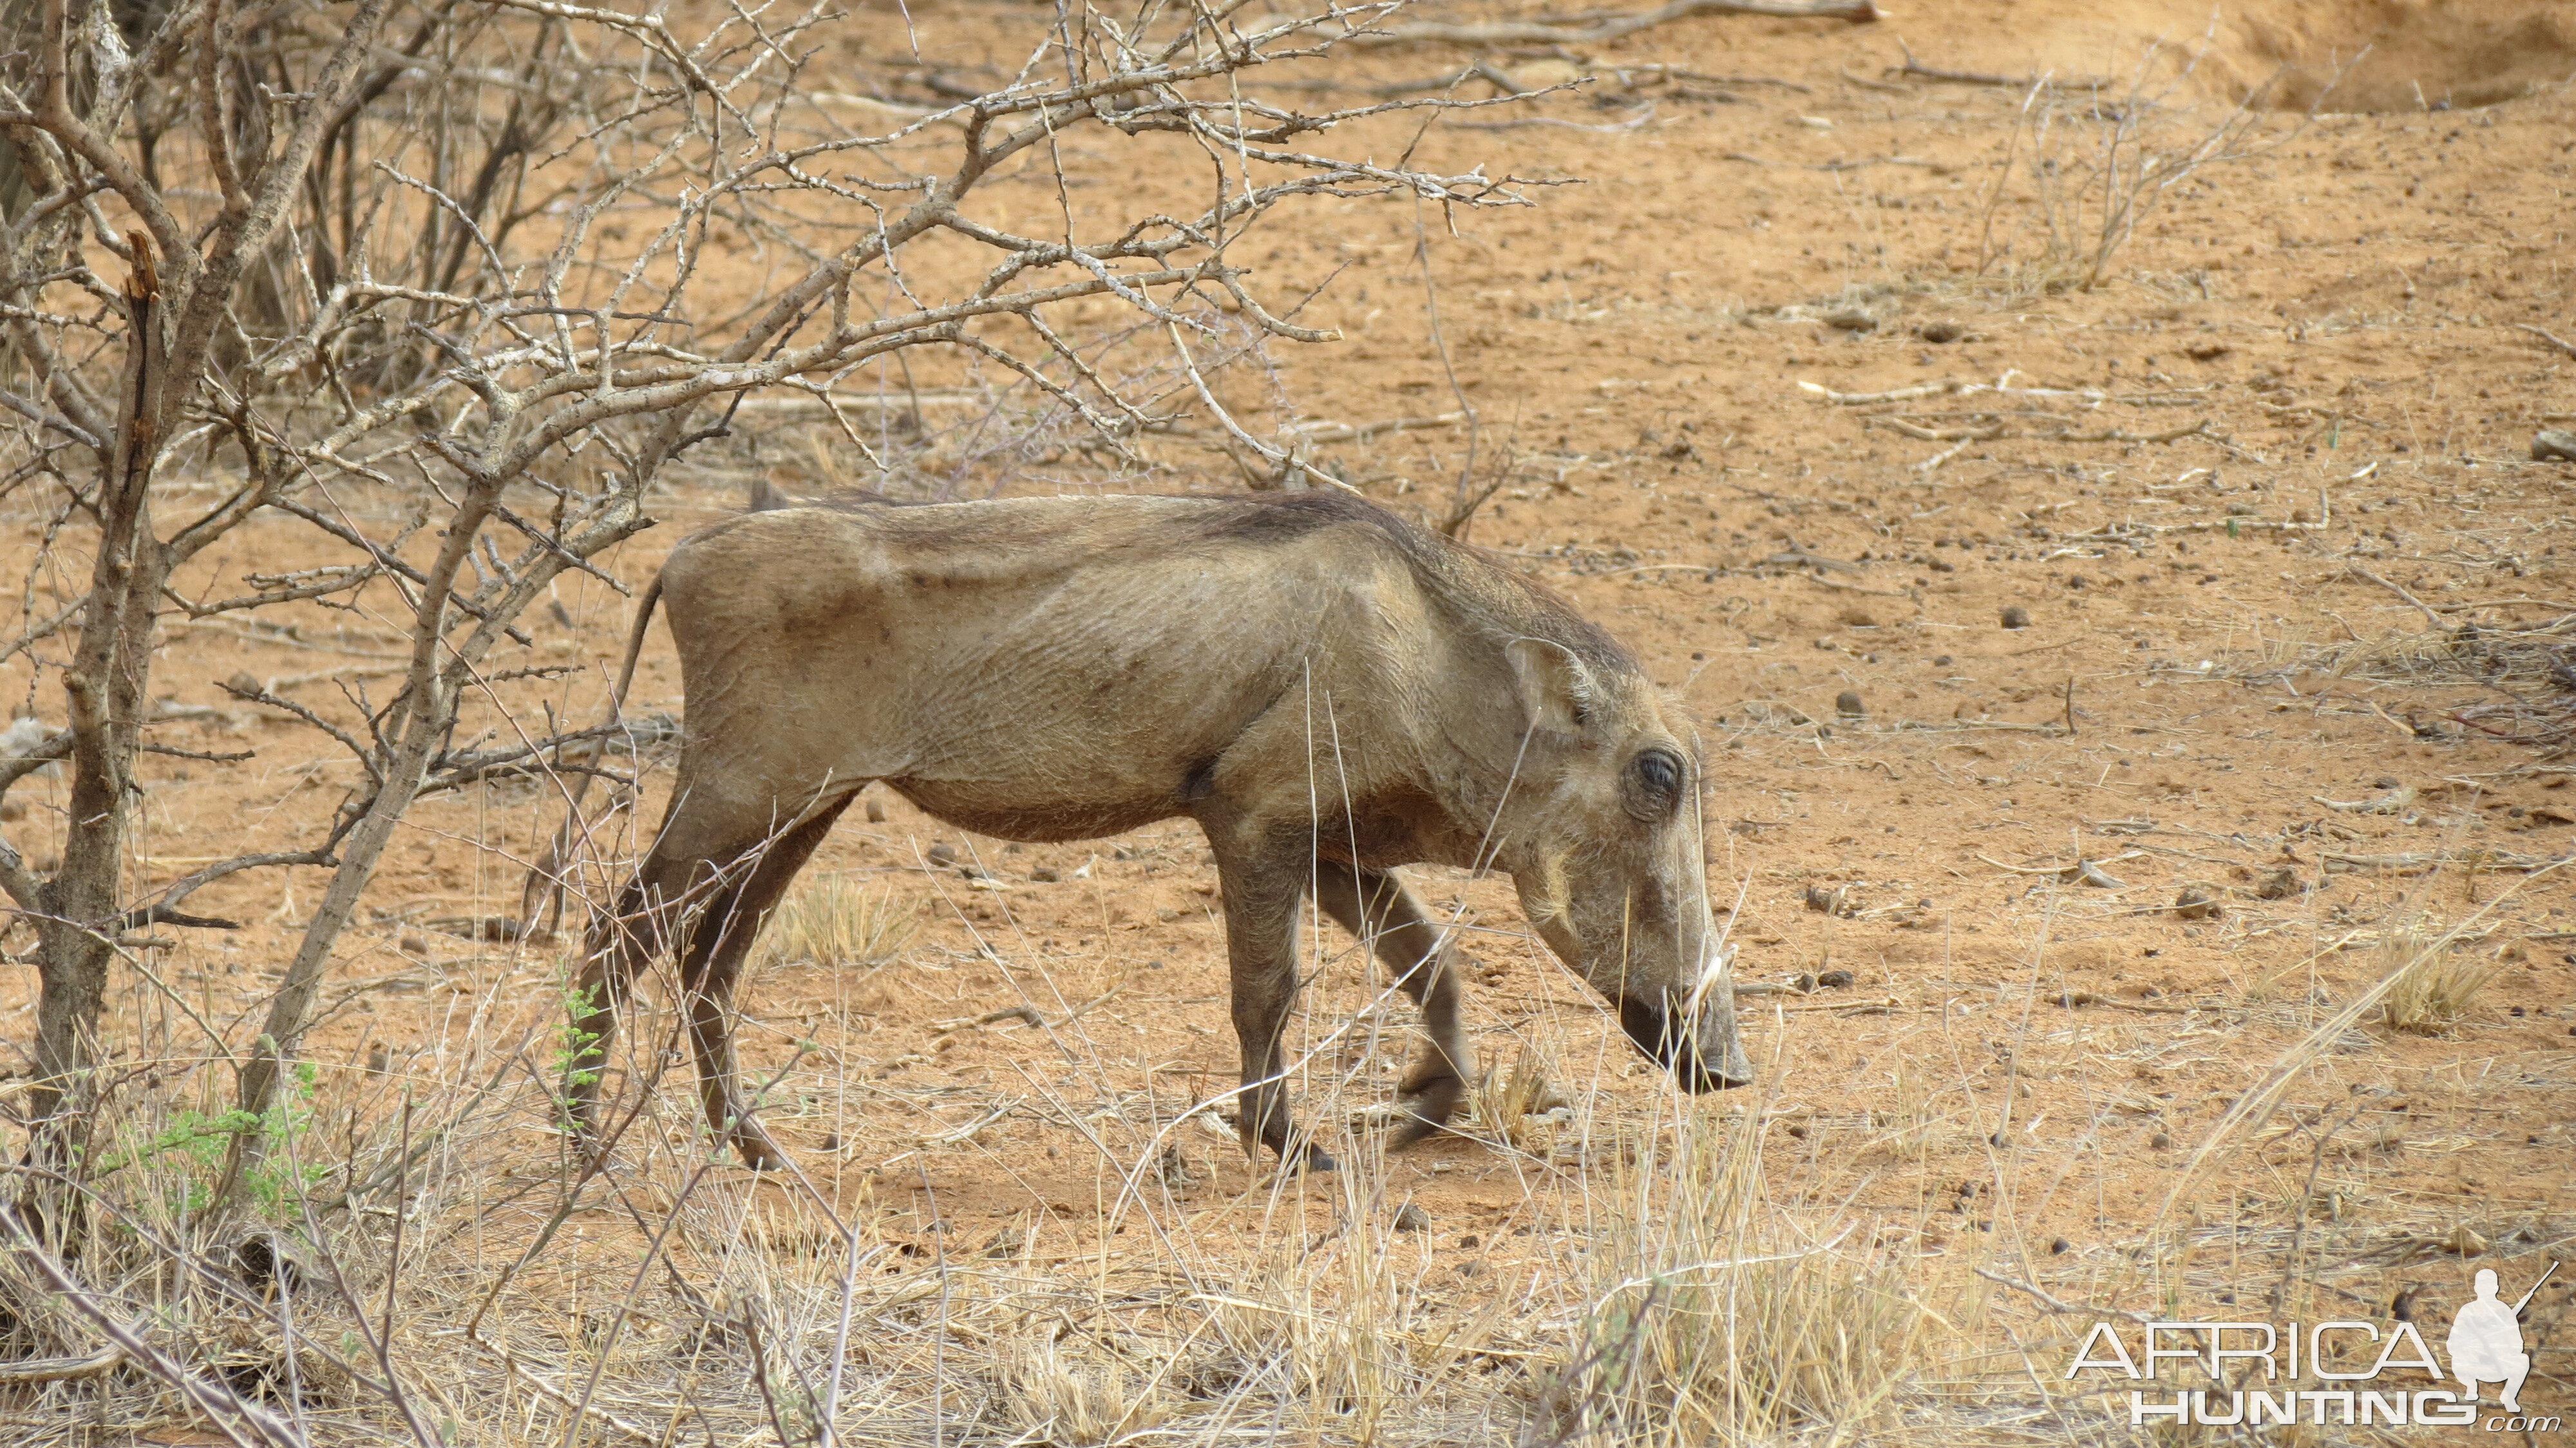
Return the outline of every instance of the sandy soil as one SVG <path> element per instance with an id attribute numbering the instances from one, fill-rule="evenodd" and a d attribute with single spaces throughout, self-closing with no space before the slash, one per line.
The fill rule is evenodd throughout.
<path id="1" fill-rule="evenodd" d="M 1517 82 L 1580 87 L 1432 130 L 1424 160 L 1568 181 L 1525 209 L 1420 217 L 1403 205 L 1316 209 L 1257 254 L 1282 291 L 1334 279 L 1311 310 L 1344 339 L 1279 355 L 1285 394 L 1315 423 L 1437 422 L 1316 452 L 1372 498 L 1440 511 L 1462 466 L 1511 468 L 1470 533 L 1617 632 L 1704 724 L 1715 893 L 1733 899 L 1742 981 L 1792 989 L 1743 999 L 1775 1185 L 1836 1203 L 1891 1252 L 2024 1263 L 2060 1282 L 2117 1271 L 2135 1244 L 2187 1222 L 2205 1243 L 2173 1312 L 2218 1311 L 2263 1284 L 2224 1244 L 2314 1219 L 2338 1244 L 2319 1277 L 2374 1317 L 2404 1291 L 2429 1323 L 2467 1297 L 2466 1249 L 2521 1290 L 2576 1228 L 2576 896 L 2562 862 L 2576 842 L 2576 768 L 2463 724 L 2494 640 L 2576 611 L 2576 467 L 2527 460 L 2532 432 L 2575 413 L 2576 324 L 2567 224 L 2576 153 L 2576 28 L 2556 6 L 2460 3 L 2257 7 L 2212 32 L 2220 50 L 2188 75 L 2141 44 L 2206 29 L 2202 7 L 1998 0 L 1861 26 L 1701 17 L 1579 52 L 1493 54 Z M 1142 1152 L 1163 1141 L 1175 1223 L 1214 1253 L 1277 1209 L 1235 1147 L 1181 1116 L 1232 1078 L 1213 870 L 1186 825 L 1073 847 L 968 838 L 881 794 L 882 820 L 851 815 L 813 869 L 878 888 L 918 935 L 898 961 L 866 972 L 772 964 L 746 985 L 746 1064 L 785 1075 L 771 1119 L 819 1181 L 911 1249 L 1077 1253 Z M 1488 1063 L 1544 1059 L 1572 1110 L 1526 1126 L 1521 1150 L 1453 1139 L 1385 1160 L 1379 1190 L 1427 1214 L 1412 1269 L 1465 1293 L 1526 1268 L 1514 1229 L 1561 1222 L 1624 1121 L 1661 1098 L 1588 992 L 1522 935 L 1506 883 L 1421 870 L 1418 888 L 1479 928 L 1471 1020 Z M 527 785 L 423 805 L 341 970 L 367 981 L 312 1047 L 326 1063 L 426 1051 L 483 999 L 543 1006 L 563 946 L 476 943 L 435 923 L 505 913 L 554 803 Z M 2071 178 L 2114 122 L 2023 126 L 2024 88 L 1903 76 L 1899 36 L 1922 67 L 2012 77 L 2034 68 L 2147 79 L 2146 134 L 2204 133 L 2279 64 L 2314 78 L 2375 36 L 2347 112 L 2264 111 L 2232 149 L 2165 191 L 2088 291 L 2039 222 L 2050 189 L 2004 158 L 2057 144 Z M 261 751 L 240 770 L 153 760 L 149 876 L 291 827 L 348 778 L 306 735 L 227 704 L 210 681 L 373 666 L 384 639 L 313 625 L 299 642 L 175 628 L 165 676 L 174 700 L 223 706 L 184 743 Z M 2334 1037 L 2260 1124 L 2213 1135 L 2232 1105 L 2406 950 L 2445 932 L 2494 973 L 2458 1023 L 2421 1035 L 2365 1018 Z M 154 956 L 220 1020 L 258 1001 L 317 885 L 303 876 L 229 883 L 198 898 L 252 926 Z M 1298 1039 L 1323 1044 L 1301 1092 L 1327 1118 L 1382 1096 L 1406 1048 L 1403 1019 L 1336 1036 L 1379 985 L 1328 935 Z M 707 463 L 612 568 L 641 580 L 676 536 L 739 505 L 751 480 L 818 488 L 835 470 L 774 436 Z M 625 627 L 621 599 L 567 584 L 579 674 L 549 697 L 564 718 L 592 718 Z M 2565 1409 L 2576 1333 L 2563 1272 L 2526 1327 L 2545 1351 L 2525 1401 Z M 983 46 L 1010 24 L 980 7 L 914 5 L 924 48 Z M 1455 54 L 1402 50 L 1306 67 L 1347 84 L 1427 75 Z M 666 634 L 655 630 L 636 705 L 682 712 Z M 1173 446 L 1169 487 L 1238 487 L 1222 454 Z M 0 1018 L 23 1050 L 33 978 L 0 984 Z M 50 805 L 35 781 L 21 845 L 41 856 Z M 2025 391 L 1850 400 L 1939 382 Z M 27 568 L 33 523 L 9 536 L 11 576 Z M 1039 465 L 1003 485 L 1056 487 Z"/>

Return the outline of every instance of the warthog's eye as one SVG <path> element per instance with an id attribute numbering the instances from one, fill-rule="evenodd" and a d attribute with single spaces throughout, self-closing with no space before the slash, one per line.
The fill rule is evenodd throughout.
<path id="1" fill-rule="evenodd" d="M 1647 748 L 1632 759 L 1625 774 L 1624 804 L 1630 814 L 1643 822 L 1656 823 L 1670 817 L 1681 804 L 1685 791 L 1686 767 L 1678 756 L 1665 748 Z"/>

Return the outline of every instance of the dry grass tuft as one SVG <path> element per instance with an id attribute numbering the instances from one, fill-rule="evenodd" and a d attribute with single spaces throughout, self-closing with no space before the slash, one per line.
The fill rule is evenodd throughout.
<path id="1" fill-rule="evenodd" d="M 1533 1041 L 1524 1041 L 1506 1073 L 1490 1067 L 1483 1071 L 1469 1099 L 1467 1129 L 1474 1134 L 1527 1152 L 1544 1142 L 1543 1121 L 1549 1114 L 1570 1106 L 1551 1083 L 1552 1065 L 1543 1048 Z"/>
<path id="2" fill-rule="evenodd" d="M 1081 1353 L 1049 1336 L 1001 1345 L 994 1369 L 994 1410 L 1014 1443 L 1051 1445 L 1055 1448 L 1105 1448 L 1154 1427 L 1170 1415 L 1171 1406 L 1160 1392 L 1160 1374 L 1149 1376 L 1112 1356 Z"/>
<path id="3" fill-rule="evenodd" d="M 917 934 L 918 920 L 884 888 L 867 888 L 840 876 L 817 877 L 787 896 L 765 924 L 757 958 L 766 965 L 806 962 L 829 967 L 882 965 L 899 957 Z"/>
<path id="4" fill-rule="evenodd" d="M 2476 995 L 2505 968 L 2503 962 L 2492 955 L 2453 948 L 2454 940 L 2428 938 L 2413 930 L 2393 928 L 2380 948 L 2380 957 L 2395 977 L 2381 999 L 2382 1020 L 2391 1030 L 2422 1035 L 2441 1035 L 2469 1016 Z"/>
<path id="5" fill-rule="evenodd" d="M 1595 1296 L 1549 1404 L 1558 1420 L 1558 1442 L 1606 1445 L 1690 1445 L 1750 1443 L 1815 1424 L 1863 1432 L 1885 1415 L 1927 1358 L 1929 1313 L 1916 1302 L 1899 1266 L 1873 1249 L 1844 1246 L 1850 1228 L 1821 1237 L 1774 1204 L 1761 1167 L 1759 1115 L 1692 1107 L 1664 1145 L 1670 1158 L 1657 1162 L 1650 1143 L 1626 1176 L 1605 1264 L 1615 1276 Z"/>

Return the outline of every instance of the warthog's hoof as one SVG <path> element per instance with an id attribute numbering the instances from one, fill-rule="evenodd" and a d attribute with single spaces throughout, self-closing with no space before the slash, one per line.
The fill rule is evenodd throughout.
<path id="1" fill-rule="evenodd" d="M 1450 1122 L 1457 1114 L 1463 1092 L 1463 1084 L 1453 1077 L 1443 1077 L 1404 1094 L 1398 1101 L 1398 1113 L 1393 1116 L 1389 1134 L 1389 1147 L 1400 1150 L 1432 1136 L 1447 1134 Z"/>
<path id="2" fill-rule="evenodd" d="M 1334 1172 L 1340 1169 L 1337 1159 L 1309 1140 L 1280 1152 L 1280 1169 L 1283 1174 L 1296 1174 L 1310 1172 Z"/>
<path id="3" fill-rule="evenodd" d="M 790 1159 L 757 1128 L 735 1130 L 732 1140 L 737 1153 L 744 1165 L 756 1172 L 784 1172 L 792 1170 Z"/>

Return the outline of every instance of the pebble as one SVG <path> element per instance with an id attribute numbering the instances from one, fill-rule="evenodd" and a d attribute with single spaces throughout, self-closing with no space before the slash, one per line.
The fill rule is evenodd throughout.
<path id="1" fill-rule="evenodd" d="M 2029 627 L 2031 621 L 2027 610 L 2019 605 L 2005 607 L 2001 612 L 2000 621 L 2003 628 L 2010 630 L 2017 630 Z"/>
<path id="2" fill-rule="evenodd" d="M 1858 718 L 1864 716 L 1866 712 L 1862 696 L 1855 690 L 1845 690 L 1836 695 L 1835 706 L 1837 714 L 1846 718 Z"/>
<path id="3" fill-rule="evenodd" d="M 2187 887 L 2177 895 L 2173 908 L 2181 918 L 2197 920 L 2217 918 L 2221 913 L 2221 906 L 2205 892 L 2195 887 Z"/>
<path id="4" fill-rule="evenodd" d="M 926 853 L 926 859 L 931 866 L 944 867 L 953 864 L 958 858 L 956 850 L 944 841 L 930 846 Z"/>
<path id="5" fill-rule="evenodd" d="M 1397 1209 L 1392 1220 L 1393 1229 L 1400 1232 L 1425 1232 L 1431 1229 L 1431 1218 L 1419 1206 L 1408 1202 Z"/>

